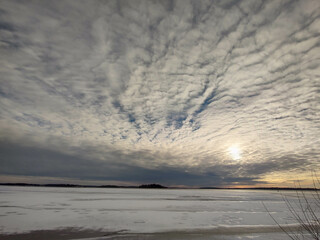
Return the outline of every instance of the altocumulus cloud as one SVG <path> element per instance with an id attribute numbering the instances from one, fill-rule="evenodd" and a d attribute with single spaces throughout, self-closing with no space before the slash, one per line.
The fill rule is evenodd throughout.
<path id="1" fill-rule="evenodd" d="M 132 182 L 158 182 L 171 185 L 249 185 L 274 183 L 271 177 L 278 176 L 277 184 L 288 181 L 289 173 L 304 174 L 320 167 L 320 94 L 320 58 L 320 1 L 89 1 L 20 1 L 4 0 L 0 6 L 0 150 L 0 174 L 7 175 Z M 237 146 L 241 158 L 234 160 L 228 153 L 229 146 Z"/>

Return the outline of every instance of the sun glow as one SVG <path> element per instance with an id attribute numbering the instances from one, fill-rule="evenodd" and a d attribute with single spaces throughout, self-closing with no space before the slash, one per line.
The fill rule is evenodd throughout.
<path id="1" fill-rule="evenodd" d="M 236 146 L 232 146 L 228 148 L 228 151 L 233 160 L 237 160 L 241 159 L 241 153 L 240 149 Z"/>

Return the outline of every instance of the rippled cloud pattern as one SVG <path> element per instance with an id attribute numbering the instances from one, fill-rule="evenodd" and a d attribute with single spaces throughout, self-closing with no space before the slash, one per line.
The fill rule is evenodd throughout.
<path id="1" fill-rule="evenodd" d="M 3 0 L 0 6 L 0 173 L 4 176 L 31 176 L 73 179 L 129 182 L 134 183 L 157 182 L 170 185 L 217 186 L 279 184 L 287 183 L 289 174 L 307 174 L 313 170 L 320 169 L 320 37 L 320 2 L 308 0 L 300 1 L 75 1 L 21 1 Z M 236 145 L 240 156 L 236 160 L 231 157 L 227 149 Z"/>

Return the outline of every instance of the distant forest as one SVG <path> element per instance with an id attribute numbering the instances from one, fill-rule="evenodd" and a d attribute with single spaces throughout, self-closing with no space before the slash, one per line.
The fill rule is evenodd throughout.
<path id="1" fill-rule="evenodd" d="M 154 189 L 204 189 L 211 190 L 209 189 L 226 190 L 275 190 L 279 191 L 284 190 L 293 190 L 314 191 L 319 191 L 320 189 L 318 188 L 292 188 L 272 187 L 266 188 L 262 187 L 256 188 L 255 187 L 249 188 L 233 188 L 211 187 L 201 187 L 197 188 L 179 187 L 180 188 L 174 187 L 168 187 L 158 184 L 144 184 L 137 186 L 129 186 L 107 185 L 87 185 L 65 184 L 40 184 L 18 183 L 0 183 L 0 186 L 20 186 L 47 187 L 54 187 L 75 188 L 133 188 Z"/>

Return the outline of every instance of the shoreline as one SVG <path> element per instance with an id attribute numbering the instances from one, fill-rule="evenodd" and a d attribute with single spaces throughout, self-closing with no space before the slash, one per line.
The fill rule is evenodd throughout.
<path id="1" fill-rule="evenodd" d="M 261 187 L 243 188 L 231 187 L 227 188 L 219 187 L 199 187 L 195 188 L 189 187 L 191 188 L 185 187 L 186 188 L 180 187 L 167 187 L 163 186 L 159 187 L 144 187 L 144 185 L 138 186 L 129 186 L 107 185 L 85 185 L 63 184 L 39 184 L 19 183 L 0 183 L 0 186 L 27 187 L 37 187 L 60 188 L 88 188 L 111 189 L 153 189 L 162 190 L 160 189 L 167 190 L 180 190 L 178 189 L 185 190 L 263 190 L 286 191 L 320 191 L 320 189 L 318 188 L 299 188 L 277 187 Z"/>
<path id="2" fill-rule="evenodd" d="M 134 232 L 129 232 L 125 230 L 113 231 L 108 231 L 101 229 L 91 229 L 71 227 L 62 228 L 46 230 L 34 230 L 26 232 L 16 233 L 7 233 L 9 234 L 0 233 L 0 238 L 3 240 L 40 240 L 44 239 L 49 240 L 68 240 L 87 239 L 93 240 L 116 239 L 137 239 L 141 240 L 146 239 L 154 240 L 167 239 L 191 239 L 201 237 L 203 238 L 211 236 L 240 236 L 240 235 L 244 236 L 254 234 L 267 234 L 272 233 L 283 234 L 282 230 L 277 225 L 244 225 L 242 226 L 236 225 L 234 226 L 219 226 L 211 228 L 198 229 L 173 230 L 154 232 L 144 232 L 140 233 Z M 300 226 L 291 224 L 292 225 L 283 226 L 283 228 L 292 231 L 300 231 L 302 230 Z"/>
<path id="3" fill-rule="evenodd" d="M 34 230 L 26 232 L 16 233 L 0 233 L 0 239 L 5 240 L 44 240 L 42 239 L 51 240 L 55 240 L 59 239 L 60 240 L 83 239 L 94 238 L 99 238 L 115 236 L 122 231 L 109 232 L 111 231 L 106 231 L 99 229 L 89 229 L 70 227 L 65 228 L 52 229 L 42 230 Z"/>

